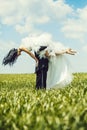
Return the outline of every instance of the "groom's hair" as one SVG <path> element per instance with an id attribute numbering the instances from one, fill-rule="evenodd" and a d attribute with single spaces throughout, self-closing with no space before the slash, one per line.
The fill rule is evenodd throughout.
<path id="1" fill-rule="evenodd" d="M 18 56 L 17 53 L 18 53 L 18 49 L 12 48 L 14 49 L 11 49 L 8 53 L 3 59 L 2 64 L 5 65 L 9 64 L 10 66 L 14 64 L 15 63 Z"/>
<path id="2" fill-rule="evenodd" d="M 48 47 L 46 46 L 40 46 L 39 51 L 42 51 L 46 49 Z"/>

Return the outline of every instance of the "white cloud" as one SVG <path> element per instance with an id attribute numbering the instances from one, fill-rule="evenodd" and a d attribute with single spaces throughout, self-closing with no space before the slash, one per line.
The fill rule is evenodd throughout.
<path id="1" fill-rule="evenodd" d="M 30 25 L 31 24 L 26 24 L 23 26 L 19 24 L 20 25 L 16 25 L 15 29 L 16 27 L 16 31 L 17 31 L 21 34 L 30 32 L 31 34 L 33 30 L 33 28 L 32 24 Z"/>
<path id="2" fill-rule="evenodd" d="M 58 20 L 63 19 L 69 14 L 72 12 L 72 8 L 70 7 L 66 4 L 65 4 L 63 0 L 59 0 L 55 2 L 52 0 L 44 0 L 43 2 L 40 0 L 31 0 L 33 1 L 25 0 L 26 1 L 22 0 L 0 0 L 0 14 L 1 20 L 3 24 L 15 25 L 16 30 L 23 33 L 24 32 L 29 32 L 28 29 L 29 28 L 31 33 L 31 30 L 33 30 L 33 28 L 37 28 L 35 26 L 35 24 L 43 24 L 53 20 L 58 19 Z M 28 23 L 26 19 L 30 19 L 30 21 L 28 20 Z"/>
<path id="3" fill-rule="evenodd" d="M 15 10 L 16 5 L 15 1 L 11 0 L 0 0 L 0 16 L 3 17 L 8 16 L 6 15 L 11 15 Z"/>
<path id="4" fill-rule="evenodd" d="M 82 9 L 78 9 L 77 12 L 79 15 L 80 19 L 85 20 L 83 21 L 87 21 L 87 6 L 86 6 Z"/>
<path id="5" fill-rule="evenodd" d="M 87 7 L 82 8 L 84 9 L 77 9 L 74 13 L 76 14 L 71 17 L 73 18 L 66 19 L 66 20 L 63 24 L 63 26 L 61 30 L 65 35 L 67 38 L 77 39 L 81 41 L 84 41 L 87 34 L 87 21 L 86 23 L 87 19 Z"/>
<path id="6" fill-rule="evenodd" d="M 58 20 L 66 18 L 66 16 L 72 13 L 73 11 L 73 9 L 68 5 L 64 3 L 64 0 L 59 0 L 55 2 L 53 2 L 50 6 L 51 10 L 51 14 L 53 14 L 53 18 L 58 19 Z"/>
<path id="7" fill-rule="evenodd" d="M 34 17 L 30 16 L 31 17 L 26 17 L 26 18 L 23 24 L 22 25 L 20 24 L 16 24 L 15 28 L 17 32 L 21 33 L 19 34 L 28 33 L 32 33 L 30 34 L 35 33 L 40 33 L 41 31 L 39 29 L 35 28 L 35 24 L 39 23 L 37 24 L 43 24 L 49 21 L 49 17 L 45 16 L 41 16 L 41 18 L 39 18 L 35 16 Z"/>
<path id="8" fill-rule="evenodd" d="M 46 23 L 51 19 L 47 16 L 41 16 L 40 18 L 36 18 L 36 22 L 41 24 Z"/>
<path id="9" fill-rule="evenodd" d="M 41 28 L 37 28 L 37 25 L 44 24 L 54 21 L 55 21 L 57 25 L 60 23 L 62 25 L 61 30 L 64 34 L 66 38 L 74 39 L 78 39 L 83 42 L 87 33 L 87 12 L 87 7 L 85 7 L 81 9 L 73 10 L 73 8 L 69 6 L 69 5 L 65 3 L 65 0 L 59 0 L 55 2 L 52 0 L 44 0 L 43 2 L 40 0 L 31 0 L 33 1 L 25 0 L 0 0 L 0 16 L 2 24 L 13 25 L 17 32 L 21 33 L 19 34 L 28 33 L 32 34 L 35 33 L 39 33 L 43 32 L 39 29 Z"/>
<path id="10" fill-rule="evenodd" d="M 86 44 L 83 48 L 84 51 L 87 52 L 87 46 Z"/>

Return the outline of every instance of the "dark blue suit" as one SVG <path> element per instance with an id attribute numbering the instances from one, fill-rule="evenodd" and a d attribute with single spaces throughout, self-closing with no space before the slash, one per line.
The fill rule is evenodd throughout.
<path id="1" fill-rule="evenodd" d="M 45 57 L 40 58 L 39 53 L 46 48 L 48 47 L 46 46 L 41 46 L 38 52 L 35 52 L 35 55 L 39 62 L 38 66 L 37 66 L 35 71 L 36 73 L 36 89 L 41 89 L 45 88 L 46 90 L 46 81 L 47 77 L 48 65 L 48 58 L 43 58 Z"/>

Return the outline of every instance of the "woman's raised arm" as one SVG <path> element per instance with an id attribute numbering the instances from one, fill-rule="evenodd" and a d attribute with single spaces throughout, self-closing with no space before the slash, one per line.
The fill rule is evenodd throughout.
<path id="1" fill-rule="evenodd" d="M 23 51 L 30 55 L 37 63 L 38 61 L 38 60 L 33 53 L 26 48 L 22 47 L 23 48 L 19 48 L 18 51 L 18 52 L 20 56 L 20 52 Z"/>
<path id="2" fill-rule="evenodd" d="M 75 55 L 75 53 L 78 53 L 70 48 L 69 49 L 63 50 L 59 52 L 55 53 L 57 55 L 64 54 L 67 53 L 65 54 Z"/>

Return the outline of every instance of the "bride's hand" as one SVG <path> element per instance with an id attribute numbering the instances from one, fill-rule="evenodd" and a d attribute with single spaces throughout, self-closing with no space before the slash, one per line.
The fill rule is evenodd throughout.
<path id="1" fill-rule="evenodd" d="M 76 51 L 71 49 L 72 48 L 67 49 L 66 52 L 68 54 L 75 55 L 75 53 L 78 53 Z"/>

